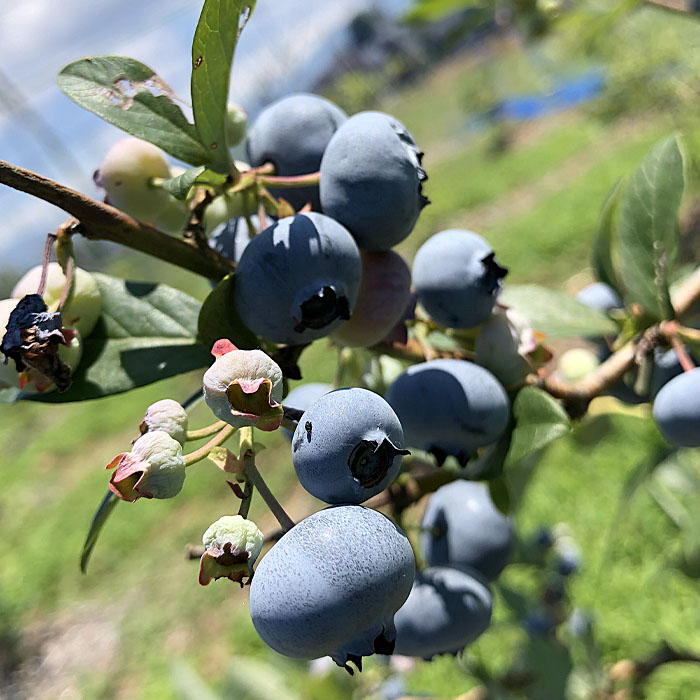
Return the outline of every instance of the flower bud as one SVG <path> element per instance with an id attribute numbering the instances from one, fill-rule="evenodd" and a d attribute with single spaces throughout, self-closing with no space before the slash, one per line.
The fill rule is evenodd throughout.
<path id="1" fill-rule="evenodd" d="M 185 445 L 188 427 L 188 415 L 184 409 L 178 402 L 171 399 L 165 399 L 156 402 L 148 407 L 144 418 L 140 426 L 141 435 L 155 431 L 164 431 L 181 445 Z"/>
<path id="2" fill-rule="evenodd" d="M 141 497 L 165 499 L 176 496 L 182 488 L 185 477 L 185 462 L 180 444 L 164 431 L 158 430 L 143 435 L 135 442 L 130 452 L 118 455 L 107 465 L 107 469 L 117 468 L 110 480 L 109 489 L 122 500 L 133 502 Z"/>
<path id="3" fill-rule="evenodd" d="M 222 517 L 212 524 L 203 535 L 203 544 L 206 549 L 200 561 L 199 583 L 204 586 L 209 584 L 212 579 L 227 578 L 243 585 L 243 579 L 246 575 L 249 581 L 253 572 L 252 568 L 260 553 L 265 538 L 254 522 L 245 519 L 240 515 Z"/>
<path id="4" fill-rule="evenodd" d="M 217 417 L 235 427 L 254 426 L 266 431 L 272 431 L 278 428 L 282 420 L 283 410 L 280 403 L 283 391 L 283 376 L 281 368 L 267 355 L 260 350 L 240 350 L 227 341 L 221 340 L 216 342 L 212 352 L 217 358 L 213 365 L 208 369 L 203 378 L 204 396 L 206 403 Z"/>

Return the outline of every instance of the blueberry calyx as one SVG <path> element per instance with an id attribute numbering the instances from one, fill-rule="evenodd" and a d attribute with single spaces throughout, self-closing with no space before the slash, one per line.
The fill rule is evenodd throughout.
<path id="1" fill-rule="evenodd" d="M 384 479 L 396 456 L 411 454 L 408 450 L 396 448 L 386 437 L 381 443 L 371 440 L 361 440 L 353 449 L 349 456 L 347 464 L 355 480 L 364 488 L 369 488 L 377 485 Z"/>
<path id="2" fill-rule="evenodd" d="M 350 317 L 350 311 L 349 302 L 346 296 L 337 294 L 333 286 L 324 285 L 315 293 L 299 304 L 299 309 L 302 317 L 294 328 L 295 332 L 301 333 L 307 329 L 321 330 L 339 318 L 347 321 Z"/>
<path id="3" fill-rule="evenodd" d="M 481 281 L 483 288 L 491 293 L 501 286 L 501 281 L 508 273 L 508 269 L 502 266 L 496 261 L 494 252 L 493 251 L 480 260 L 485 267 L 485 271 Z"/>

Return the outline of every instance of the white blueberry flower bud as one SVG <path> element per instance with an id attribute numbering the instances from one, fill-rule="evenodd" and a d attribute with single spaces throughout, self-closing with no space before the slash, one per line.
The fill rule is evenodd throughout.
<path id="1" fill-rule="evenodd" d="M 140 426 L 140 430 L 142 434 L 155 431 L 164 431 L 183 446 L 186 441 L 188 426 L 188 414 L 178 402 L 171 399 L 163 399 L 149 406 L 147 410 L 144 418 Z"/>

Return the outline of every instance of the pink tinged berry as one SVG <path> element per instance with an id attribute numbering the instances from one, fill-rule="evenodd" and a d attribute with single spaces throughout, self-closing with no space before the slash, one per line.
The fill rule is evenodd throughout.
<path id="1" fill-rule="evenodd" d="M 407 264 L 399 254 L 393 251 L 381 251 L 373 252 L 363 251 L 361 255 L 362 261 L 362 275 L 358 297 L 350 319 L 331 335 L 337 344 L 353 347 L 368 347 L 381 341 L 392 331 L 402 318 L 411 298 L 411 275 Z"/>
<path id="2" fill-rule="evenodd" d="M 283 377 L 281 368 L 267 355 L 259 350 L 239 350 L 227 340 L 220 340 L 213 346 L 212 353 L 217 359 L 204 375 L 203 381 L 205 401 L 216 416 L 235 427 L 253 426 L 265 431 L 274 431 L 281 424 L 283 412 L 281 402 L 283 390 Z"/>
<path id="3" fill-rule="evenodd" d="M 164 431 L 153 431 L 141 436 L 134 444 L 130 452 L 118 455 L 107 465 L 106 469 L 117 468 L 110 480 L 109 489 L 122 500 L 133 502 L 142 497 L 163 499 L 174 497 L 181 491 L 185 477 L 185 462 L 180 444 Z"/>

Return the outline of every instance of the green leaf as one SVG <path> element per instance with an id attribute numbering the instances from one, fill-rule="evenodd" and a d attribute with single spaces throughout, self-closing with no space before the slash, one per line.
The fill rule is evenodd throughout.
<path id="1" fill-rule="evenodd" d="M 195 334 L 200 306 L 199 302 L 185 293 L 165 285 L 125 281 L 104 274 L 94 273 L 102 298 L 102 314 L 96 328 L 84 342 L 83 356 L 74 376 L 71 388 L 64 393 L 52 392 L 42 395 L 28 395 L 21 398 L 55 403 L 91 399 L 119 393 L 175 375 L 208 366 L 211 359 L 206 349 L 197 342 Z"/>
<path id="2" fill-rule="evenodd" d="M 209 152 L 202 145 L 194 125 L 188 122 L 180 107 L 175 102 L 175 96 L 171 89 L 151 68 L 132 58 L 108 55 L 82 59 L 69 64 L 62 69 L 57 77 L 58 87 L 74 102 L 134 136 L 149 141 L 174 157 L 193 165 L 207 164 L 210 160 Z"/>
<path id="3" fill-rule="evenodd" d="M 529 455 L 541 449 L 553 441 L 569 432 L 570 428 L 570 423 L 568 415 L 559 403 L 543 390 L 535 387 L 525 387 L 519 391 L 513 404 L 513 415 L 515 423 L 507 459 L 507 466 L 514 465 Z"/>
<path id="4" fill-rule="evenodd" d="M 176 198 L 182 200 L 186 199 L 192 186 L 194 185 L 203 184 L 219 187 L 223 186 L 226 182 L 226 176 L 215 172 L 202 166 L 190 169 L 175 177 L 163 181 L 160 185 Z"/>
<path id="5" fill-rule="evenodd" d="M 674 134 L 656 146 L 644 159 L 631 175 L 622 192 L 619 207 L 619 245 L 620 271 L 627 302 L 638 302 L 652 320 L 671 319 L 674 314 L 669 291 L 672 270 L 677 257 L 679 241 L 678 216 L 684 186 L 683 161 L 677 138 Z"/>
<path id="6" fill-rule="evenodd" d="M 232 170 L 232 161 L 226 138 L 227 106 L 231 68 L 237 40 L 255 5 L 255 0 L 205 0 L 193 40 L 192 55 L 191 93 L 195 125 L 201 141 L 206 147 L 211 159 L 211 166 L 214 170 L 226 173 Z"/>
<path id="7" fill-rule="evenodd" d="M 617 232 L 617 216 L 619 209 L 619 204 L 625 180 L 621 178 L 609 193 L 603 205 L 599 216 L 595 240 L 593 246 L 593 269 L 598 280 L 610 286 L 621 296 L 621 288 L 613 265 L 612 248 Z"/>
<path id="8" fill-rule="evenodd" d="M 185 200 L 192 186 L 196 183 L 198 179 L 206 170 L 205 166 L 199 166 L 187 170 L 183 173 L 175 177 L 163 181 L 161 185 L 167 192 L 177 199 Z"/>
<path id="9" fill-rule="evenodd" d="M 235 276 L 231 274 L 223 278 L 205 300 L 200 311 L 198 321 L 198 335 L 204 347 L 211 348 L 216 341 L 223 338 L 228 338 L 238 349 L 254 349 L 260 347 L 260 340 L 244 324 L 236 312 L 234 304 L 234 288 Z"/>
<path id="10" fill-rule="evenodd" d="M 511 508 L 511 500 L 507 482 L 503 477 L 499 477 L 488 482 L 489 493 L 494 504 L 504 515 L 509 515 Z"/>
<path id="11" fill-rule="evenodd" d="M 511 443 L 513 426 L 512 423 L 506 431 L 496 443 L 490 446 L 475 460 L 467 465 L 465 471 L 464 478 L 472 480 L 489 480 L 496 479 L 501 476 Z"/>
<path id="12" fill-rule="evenodd" d="M 103 527 L 107 519 L 111 514 L 119 502 L 119 500 L 111 491 L 107 491 L 93 518 L 85 541 L 83 547 L 80 560 L 80 568 L 82 573 L 86 573 L 88 563 Z"/>
<path id="13" fill-rule="evenodd" d="M 617 324 L 605 314 L 582 303 L 562 292 L 535 285 L 512 285 L 506 287 L 499 298 L 500 302 L 514 309 L 527 319 L 533 328 L 544 333 L 550 338 L 565 337 L 589 337 L 616 334 L 618 329 Z"/>

